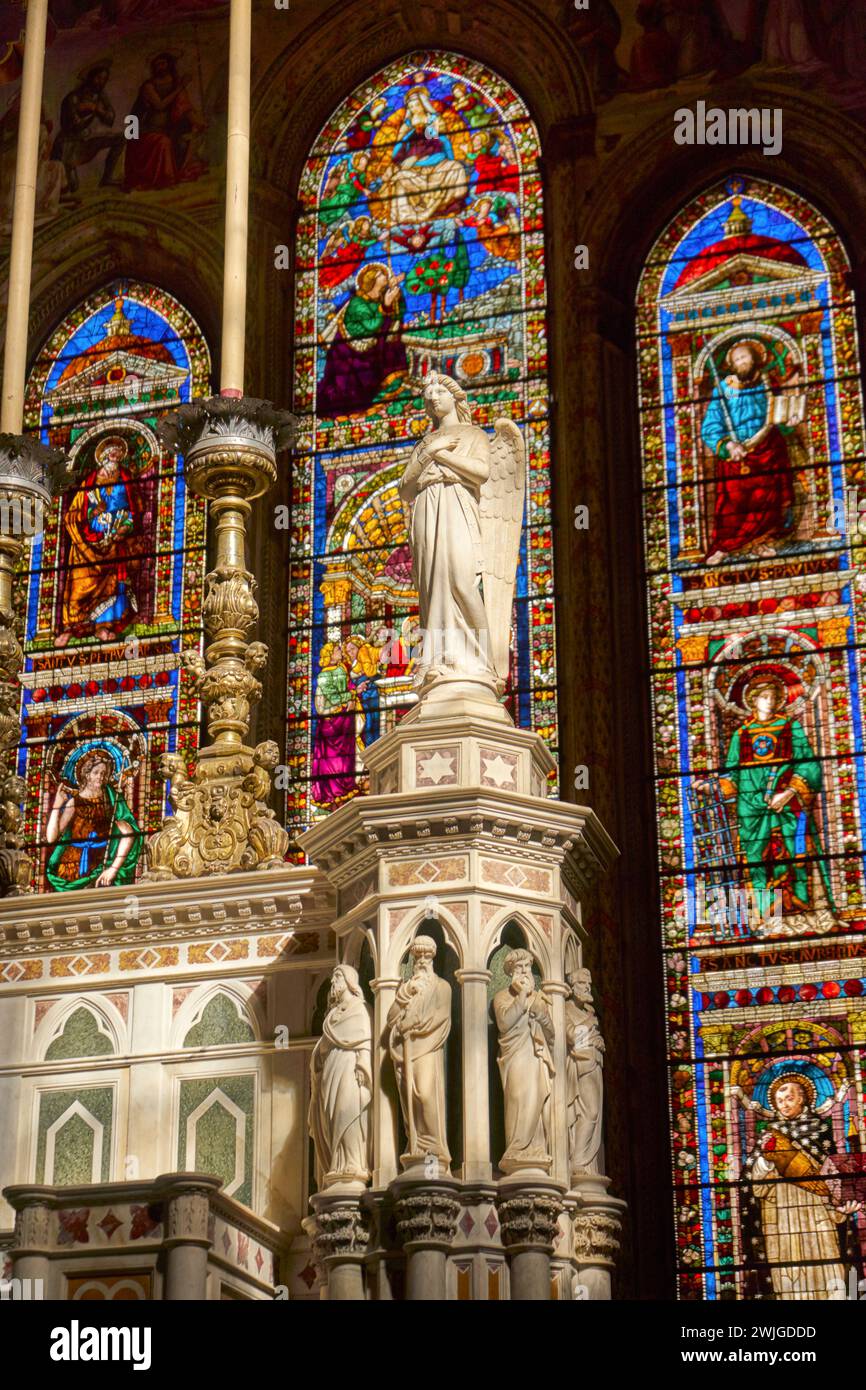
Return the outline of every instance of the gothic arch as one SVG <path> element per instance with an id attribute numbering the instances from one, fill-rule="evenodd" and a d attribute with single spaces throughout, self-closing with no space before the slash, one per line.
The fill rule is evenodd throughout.
<path id="1" fill-rule="evenodd" d="M 252 988 L 243 980 L 230 981 L 220 981 L 198 987 L 184 1000 L 172 1022 L 170 1044 L 173 1051 L 186 1047 L 185 1039 L 192 1028 L 200 1022 L 206 1008 L 221 996 L 229 1001 L 237 1012 L 238 1019 L 252 1030 L 253 1041 L 260 1042 L 266 1036 L 266 1024 L 260 1002 Z M 217 1041 L 213 1046 L 219 1047 L 226 1045 Z"/>
<path id="2" fill-rule="evenodd" d="M 450 15 L 408 4 L 389 14 L 384 6 L 373 13 L 363 0 L 355 0 L 313 20 L 296 42 L 281 51 L 257 87 L 253 131 L 269 154 L 263 177 L 274 189 L 295 191 L 305 159 L 321 129 L 346 96 L 386 65 L 417 50 L 442 51 L 470 58 L 494 70 L 519 89 L 544 137 L 560 123 L 572 124 L 591 111 L 591 93 L 580 55 L 564 24 L 538 10 L 527 15 L 527 7 L 516 0 L 494 0 L 485 10 L 485 24 L 459 22 L 456 33 L 451 18 L 459 6 L 449 5 Z"/>
<path id="3" fill-rule="evenodd" d="M 34 1032 L 32 1048 L 34 1055 L 44 1060 L 50 1045 L 61 1038 L 71 1018 L 82 1009 L 90 1014 L 95 1022 L 99 1034 L 110 1042 L 111 1050 L 102 1055 L 124 1056 L 128 1051 L 128 1027 L 126 1021 L 115 1004 L 105 996 L 89 994 L 77 994 L 65 998 L 47 1012 Z"/>
<path id="4" fill-rule="evenodd" d="M 487 967 L 490 958 L 500 945 L 503 933 L 507 927 L 513 923 L 521 930 L 528 946 L 541 971 L 543 980 L 560 979 L 562 964 L 556 960 L 552 945 L 529 910 L 516 905 L 510 905 L 499 910 L 483 927 L 479 944 L 479 959 L 483 968 Z"/>
<path id="5" fill-rule="evenodd" d="M 423 934 L 424 922 L 432 920 L 429 910 L 422 906 L 414 911 L 408 909 L 390 939 L 386 953 L 377 973 L 388 978 L 399 977 L 400 965 L 416 935 Z M 461 937 L 465 930 L 465 923 L 450 905 L 440 902 L 436 907 L 435 921 L 440 925 L 446 949 L 451 951 L 456 959 L 458 968 L 464 968 L 467 963 L 463 957 Z"/>
<path id="6" fill-rule="evenodd" d="M 222 265 L 221 238 L 201 223 L 165 208 L 149 209 L 126 198 L 114 197 L 106 201 L 98 222 L 90 221 L 71 211 L 36 230 L 29 328 L 31 361 L 57 326 L 79 303 L 114 279 L 127 279 L 157 285 L 184 305 L 202 329 L 207 342 L 215 345 L 214 357 L 218 356 Z"/>

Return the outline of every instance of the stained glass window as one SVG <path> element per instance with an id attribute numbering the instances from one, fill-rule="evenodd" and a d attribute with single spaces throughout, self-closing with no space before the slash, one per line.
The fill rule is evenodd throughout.
<path id="1" fill-rule="evenodd" d="M 160 823 L 164 806 L 163 786 L 155 775 L 162 752 L 190 752 L 197 739 L 197 704 L 179 689 L 179 652 L 184 642 L 194 645 L 199 633 L 205 533 L 204 505 L 185 489 L 182 461 L 159 444 L 156 417 L 167 408 L 208 391 L 210 359 L 202 334 L 190 315 L 170 295 L 150 285 L 118 282 L 90 296 L 63 321 L 44 346 L 29 377 L 25 425 L 75 460 L 75 484 L 50 511 L 43 534 L 35 535 L 17 594 L 24 610 L 25 663 L 19 771 L 25 780 L 25 833 L 36 866 L 34 886 L 45 891 L 65 891 L 132 881 L 143 866 L 143 837 Z"/>
<path id="2" fill-rule="evenodd" d="M 289 827 L 295 831 L 365 789 L 362 748 L 387 731 L 415 698 L 412 673 L 417 597 L 412 587 L 406 513 L 397 488 L 410 448 L 429 426 L 420 394 L 428 370 L 452 375 L 469 394 L 477 422 L 489 429 L 503 416 L 519 425 L 527 445 L 527 504 L 515 602 L 509 706 L 517 723 L 537 729 L 556 752 L 556 706 L 542 214 L 538 135 L 521 100 L 502 79 L 465 57 L 417 52 L 382 71 L 347 100 L 320 134 L 302 176 L 297 247 L 295 408 L 302 421 L 292 494 L 288 701 Z"/>
<path id="3" fill-rule="evenodd" d="M 866 1186 L 862 1052 L 866 1040 L 863 823 L 866 807 L 862 694 L 866 589 L 863 572 L 864 439 L 856 328 L 848 258 L 836 234 L 814 207 L 786 189 L 750 178 L 733 178 L 698 197 L 664 230 L 644 270 L 637 305 L 646 552 L 679 1288 L 681 1298 L 840 1299 L 864 1271 Z"/>

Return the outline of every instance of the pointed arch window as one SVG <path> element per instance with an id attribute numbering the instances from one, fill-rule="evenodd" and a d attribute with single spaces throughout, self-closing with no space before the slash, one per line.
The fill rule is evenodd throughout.
<path id="1" fill-rule="evenodd" d="M 430 370 L 451 374 L 469 393 L 479 423 L 490 429 L 499 416 L 513 420 L 525 434 L 528 462 L 526 517 L 517 586 L 509 705 L 518 724 L 538 729 L 555 752 L 557 740 L 542 196 L 537 132 L 521 99 L 498 75 L 461 56 L 419 51 L 389 66 L 353 93 L 327 123 L 312 150 L 301 179 L 296 274 L 294 407 L 303 421 L 293 482 L 288 651 L 289 826 L 297 830 L 365 789 L 362 748 L 390 728 L 412 700 L 412 636 L 417 610 L 407 539 L 407 518 L 397 489 L 409 450 L 428 425 L 421 398 L 423 376 Z"/>
<path id="2" fill-rule="evenodd" d="M 847 254 L 834 229 L 807 200 L 776 184 L 736 176 L 700 195 L 673 220 L 654 246 L 639 284 L 637 314 L 648 604 L 679 1290 L 682 1298 L 825 1298 L 843 1291 L 852 1265 L 862 1278 L 866 1233 L 862 1216 L 844 1212 L 864 1195 L 864 1122 L 861 1074 L 864 925 L 863 831 L 866 795 L 863 761 L 864 551 L 857 515 L 865 495 L 863 415 L 854 301 Z"/>
<path id="3" fill-rule="evenodd" d="M 159 413 L 208 391 L 211 359 L 202 332 L 188 312 L 169 293 L 149 284 L 118 280 L 89 296 L 64 319 L 42 348 L 30 375 L 25 410 L 25 426 L 75 460 L 75 484 L 49 513 L 43 532 L 34 536 L 18 592 L 24 620 L 25 654 L 19 772 L 25 783 L 25 834 L 35 867 L 34 887 L 54 892 L 133 881 L 143 864 L 143 837 L 161 823 L 165 796 L 155 768 L 162 752 L 190 753 L 197 739 L 197 705 L 179 686 L 179 652 L 186 641 L 194 645 L 200 631 L 205 535 L 205 505 L 186 490 L 182 460 L 163 448 L 155 432 Z"/>

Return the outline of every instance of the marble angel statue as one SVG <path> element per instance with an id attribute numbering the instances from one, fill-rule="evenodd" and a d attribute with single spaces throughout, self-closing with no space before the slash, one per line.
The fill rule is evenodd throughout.
<path id="1" fill-rule="evenodd" d="M 434 428 L 424 435 L 413 451 L 401 483 L 401 497 L 412 506 L 410 533 L 414 584 L 418 591 L 422 645 L 417 667 L 422 701 L 437 686 L 444 695 L 472 695 L 490 700 L 503 693 L 508 677 L 514 584 L 518 560 L 525 491 L 525 452 L 522 434 L 510 420 L 496 420 L 493 438 L 473 422 L 467 395 L 454 379 L 432 372 L 425 379 L 423 397 Z"/>

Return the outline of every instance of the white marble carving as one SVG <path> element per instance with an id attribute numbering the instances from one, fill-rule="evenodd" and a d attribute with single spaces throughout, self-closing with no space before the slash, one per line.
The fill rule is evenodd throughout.
<path id="1" fill-rule="evenodd" d="M 432 968 L 437 946 L 432 938 L 423 935 L 415 938 L 410 948 L 413 965 L 413 974 L 399 986 L 387 1017 L 390 1053 L 394 1064 L 409 1147 L 401 1160 L 406 1168 L 433 1156 L 448 1170 L 450 1162 L 446 1131 L 445 1092 L 445 1046 L 451 1027 L 451 987 L 437 976 Z"/>
<path id="2" fill-rule="evenodd" d="M 329 996 L 330 1007 L 324 1021 L 322 1035 L 314 1047 L 311 1058 L 311 1094 L 309 1110 L 309 1125 L 316 1151 L 318 1184 L 321 1191 L 337 1186 L 365 1186 L 370 1176 L 368 1112 L 372 1096 L 371 1041 L 372 1036 L 371 1015 L 363 996 L 357 971 L 349 965 L 339 965 L 333 971 Z"/>
<path id="3" fill-rule="evenodd" d="M 567 976 L 572 994 L 566 1004 L 567 1090 L 569 1157 L 570 1172 L 596 1171 L 602 1135 L 603 1067 L 604 1043 L 600 1032 L 592 999 L 590 970 L 580 967 Z"/>
<path id="4" fill-rule="evenodd" d="M 494 438 L 473 423 L 467 395 L 453 378 L 431 372 L 425 379 L 424 402 L 435 427 L 415 446 L 401 482 L 401 497 L 412 506 L 410 540 L 423 636 L 419 668 L 421 700 L 442 683 L 450 685 L 450 693 L 479 693 L 489 699 L 502 692 L 508 675 L 513 591 L 518 559 L 525 489 L 525 445 L 519 429 L 507 419 L 496 420 Z"/>
<path id="5" fill-rule="evenodd" d="M 554 1028 L 548 1001 L 542 992 L 536 990 L 532 969 L 532 957 L 528 951 L 519 948 L 508 955 L 504 963 L 505 972 L 510 976 L 510 985 L 493 996 L 493 1008 L 499 1035 L 498 1063 L 504 1092 L 506 1151 L 499 1163 L 502 1171 L 508 1173 L 524 1169 L 540 1169 L 547 1172 L 551 1166 L 550 1143 L 550 1105 L 554 1067 L 552 1059 Z"/>

